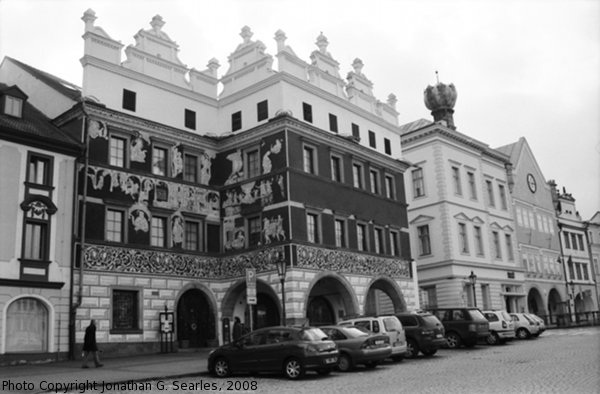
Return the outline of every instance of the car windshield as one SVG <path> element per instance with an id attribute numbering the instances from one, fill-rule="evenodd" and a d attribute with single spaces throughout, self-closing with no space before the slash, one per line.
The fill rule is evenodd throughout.
<path id="1" fill-rule="evenodd" d="M 383 319 L 384 326 L 387 332 L 388 331 L 400 331 L 402 330 L 402 326 L 399 320 L 395 317 L 387 317 Z"/>
<path id="2" fill-rule="evenodd" d="M 535 324 L 535 323 L 529 316 L 525 315 L 523 315 L 527 321 L 531 324 Z"/>
<path id="3" fill-rule="evenodd" d="M 321 329 L 317 328 L 309 328 L 311 329 L 306 329 L 302 331 L 301 336 L 300 336 L 302 340 L 313 341 L 319 341 L 323 340 L 327 338 L 327 336 Z"/>
<path id="4" fill-rule="evenodd" d="M 369 333 L 360 329 L 356 327 L 345 327 L 343 330 L 344 334 L 345 334 L 349 337 L 353 338 L 360 337 L 365 337 L 370 335 Z"/>
<path id="5" fill-rule="evenodd" d="M 473 320 L 487 320 L 483 314 L 478 310 L 474 309 L 469 309 L 468 312 L 469 314 Z"/>

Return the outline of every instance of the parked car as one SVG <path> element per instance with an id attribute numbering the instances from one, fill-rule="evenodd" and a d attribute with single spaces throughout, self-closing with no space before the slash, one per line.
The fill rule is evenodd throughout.
<path id="1" fill-rule="evenodd" d="M 483 314 L 489 322 L 489 334 L 486 338 L 486 344 L 493 345 L 504 344 L 506 341 L 514 339 L 516 335 L 512 318 L 506 311 L 482 311 Z"/>
<path id="2" fill-rule="evenodd" d="M 527 316 L 528 316 L 533 320 L 535 321 L 539 329 L 538 333 L 534 335 L 537 336 L 538 336 L 543 333 L 546 329 L 545 321 L 540 317 L 534 314 L 528 313 Z"/>
<path id="3" fill-rule="evenodd" d="M 444 326 L 447 345 L 451 349 L 460 347 L 462 345 L 469 347 L 475 346 L 479 340 L 484 340 L 489 334 L 489 323 L 478 308 L 471 307 L 457 307 L 453 308 L 444 308 L 430 309 L 430 312 L 437 316 Z"/>
<path id="4" fill-rule="evenodd" d="M 401 323 L 396 316 L 390 315 L 383 316 L 372 316 L 355 318 L 342 321 L 337 324 L 344 326 L 355 326 L 366 329 L 371 332 L 377 334 L 386 334 L 390 339 L 390 343 L 392 347 L 392 351 L 391 358 L 395 361 L 401 361 L 405 356 L 407 348 L 405 332 Z"/>
<path id="5" fill-rule="evenodd" d="M 290 379 L 298 379 L 304 376 L 305 372 L 311 370 L 323 374 L 327 374 L 337 367 L 339 351 L 335 342 L 328 339 L 326 334 L 320 328 L 310 327 L 267 327 L 252 332 L 229 344 L 224 345 L 212 351 L 208 358 L 208 372 L 219 377 L 226 377 L 233 373 L 244 372 L 256 373 L 261 372 L 280 372 Z"/>
<path id="6" fill-rule="evenodd" d="M 401 322 L 405 332 L 407 343 L 407 351 L 406 356 L 409 358 L 417 357 L 419 351 L 426 356 L 431 356 L 435 354 L 439 348 L 446 346 L 447 342 L 445 336 L 445 331 L 442 323 L 436 316 L 428 312 L 407 312 L 405 313 L 395 314 Z"/>
<path id="7" fill-rule="evenodd" d="M 343 372 L 351 371 L 357 365 L 364 365 L 369 368 L 372 368 L 387 358 L 391 356 L 392 351 L 389 336 L 381 334 L 373 334 L 365 330 L 352 326 L 321 326 L 320 329 L 328 335 L 329 339 L 333 340 L 338 347 L 339 354 L 338 359 L 338 369 Z"/>
<path id="8" fill-rule="evenodd" d="M 533 336 L 539 336 L 539 327 L 533 319 L 529 317 L 524 313 L 510 313 L 511 316 L 514 323 L 514 327 L 517 338 L 522 339 L 527 339 Z"/>

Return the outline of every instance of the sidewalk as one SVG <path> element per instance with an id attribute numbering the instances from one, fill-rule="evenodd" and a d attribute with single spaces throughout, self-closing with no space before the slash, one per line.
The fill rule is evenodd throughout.
<path id="1" fill-rule="evenodd" d="M 89 362 L 90 368 L 86 369 L 81 368 L 82 360 L 0 367 L 0 393 L 37 393 L 51 391 L 65 392 L 66 385 L 73 385 L 68 391 L 80 392 L 76 384 L 88 384 L 86 392 L 90 392 L 90 386 L 95 382 L 101 392 L 100 385 L 108 383 L 126 382 L 192 376 L 207 372 L 207 360 L 210 349 L 203 350 L 197 352 L 159 353 L 131 357 L 109 358 L 102 359 L 104 366 L 99 368 L 92 367 L 93 362 Z M 59 383 L 63 387 L 56 387 Z"/>

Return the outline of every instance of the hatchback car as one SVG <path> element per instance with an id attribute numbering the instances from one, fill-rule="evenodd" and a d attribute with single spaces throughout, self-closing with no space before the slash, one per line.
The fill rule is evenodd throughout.
<path id="1" fill-rule="evenodd" d="M 453 308 L 445 308 L 431 309 L 430 311 L 439 318 L 444 326 L 448 348 L 457 348 L 463 345 L 467 347 L 475 346 L 479 340 L 485 339 L 489 334 L 489 323 L 478 308 L 471 307 L 457 307 Z"/>
<path id="2" fill-rule="evenodd" d="M 429 312 L 406 312 L 395 315 L 401 322 L 403 326 L 407 340 L 407 351 L 406 356 L 409 358 L 417 357 L 418 353 L 421 352 L 426 356 L 431 356 L 435 354 L 438 349 L 447 345 L 444 327 L 438 318 Z"/>
<path id="3" fill-rule="evenodd" d="M 515 335 L 514 324 L 510 315 L 505 311 L 482 311 L 484 315 L 489 322 L 489 327 L 490 333 L 486 338 L 486 343 L 490 345 L 496 345 L 506 343 L 506 341 L 514 339 Z"/>
<path id="4" fill-rule="evenodd" d="M 375 316 L 355 318 L 339 322 L 338 325 L 345 325 L 356 326 L 377 334 L 384 334 L 389 336 L 392 349 L 391 358 L 395 361 L 401 361 L 405 356 L 407 348 L 405 332 L 401 323 L 396 316 L 390 315 L 383 316 Z"/>
<path id="5" fill-rule="evenodd" d="M 339 352 L 338 365 L 338 369 L 343 372 L 350 371 L 357 365 L 364 365 L 369 368 L 374 367 L 391 355 L 392 351 L 389 338 L 387 335 L 371 333 L 353 326 L 321 326 L 320 329 L 327 334 L 329 338 L 337 344 Z"/>
<path id="6" fill-rule="evenodd" d="M 327 374 L 337 367 L 338 359 L 338 351 L 336 343 L 328 339 L 326 334 L 318 328 L 310 327 L 269 327 L 254 331 L 229 344 L 221 346 L 210 353 L 208 359 L 208 371 L 218 377 L 226 377 L 233 373 L 244 372 L 256 373 L 261 372 L 280 372 L 290 379 L 297 379 L 303 377 L 306 371 L 312 370 L 322 374 Z"/>
<path id="7" fill-rule="evenodd" d="M 531 336 L 537 337 L 539 334 L 539 327 L 533 319 L 528 316 L 524 313 L 510 313 L 511 316 L 514 323 L 514 327 L 517 338 L 522 339 L 527 339 L 533 337 Z"/>
<path id="8" fill-rule="evenodd" d="M 543 333 L 546 329 L 545 321 L 540 317 L 534 314 L 529 313 L 528 316 L 537 323 L 539 330 L 536 336 L 538 336 Z"/>

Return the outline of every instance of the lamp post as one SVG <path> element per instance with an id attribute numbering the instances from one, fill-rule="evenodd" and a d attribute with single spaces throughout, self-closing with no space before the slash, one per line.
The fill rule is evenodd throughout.
<path id="1" fill-rule="evenodd" d="M 286 325 L 286 316 L 285 293 L 285 283 L 286 273 L 287 267 L 285 258 L 278 253 L 277 255 L 277 259 L 275 263 L 280 281 L 281 285 L 282 312 L 281 323 L 282 327 Z"/>
<path id="2" fill-rule="evenodd" d="M 468 278 L 469 278 L 470 282 L 472 287 L 473 295 L 474 306 L 477 307 L 476 292 L 476 287 L 477 274 L 476 276 L 472 270 L 471 273 Z"/>

